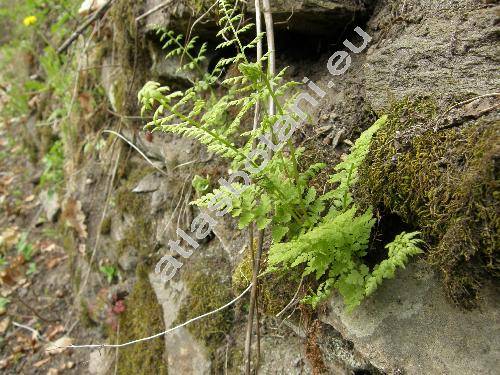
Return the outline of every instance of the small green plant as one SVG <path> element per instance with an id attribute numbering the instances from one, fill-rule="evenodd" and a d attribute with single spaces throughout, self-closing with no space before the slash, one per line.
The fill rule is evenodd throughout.
<path id="1" fill-rule="evenodd" d="M 48 186 L 52 189 L 56 187 L 62 183 L 64 178 L 64 173 L 63 169 L 64 161 L 64 155 L 62 142 L 58 139 L 52 146 L 44 157 L 42 161 L 44 165 L 44 171 L 41 177 L 40 182 L 40 186 Z"/>
<path id="2" fill-rule="evenodd" d="M 360 212 L 350 191 L 358 180 L 358 169 L 367 154 L 373 135 L 388 119 L 384 116 L 359 137 L 348 156 L 335 167 L 335 174 L 331 176 L 330 183 L 334 188 L 324 194 L 319 194 L 310 182 L 327 166 L 322 163 L 313 164 L 304 171 L 298 169 L 299 162 L 303 149 L 295 147 L 290 137 L 284 134 L 308 116 L 302 116 L 289 105 L 296 97 L 290 90 L 299 84 L 295 82 L 283 82 L 284 70 L 273 76 L 265 68 L 267 55 L 257 62 L 250 62 L 246 54 L 254 48 L 261 35 L 245 45 L 241 37 L 252 28 L 252 24 L 242 24 L 242 16 L 228 0 L 220 0 L 219 7 L 221 31 L 217 34 L 225 39 L 216 48 L 232 48 L 237 51 L 234 56 L 220 60 L 212 73 L 201 73 L 188 90 L 171 92 L 170 88 L 155 82 L 148 82 L 138 94 L 143 111 L 153 111 L 153 120 L 145 126 L 152 131 L 163 131 L 197 139 L 213 153 L 230 160 L 232 170 L 245 169 L 253 181 L 246 185 L 239 183 L 226 184 L 206 192 L 207 181 L 196 177 L 193 183 L 200 196 L 193 204 L 226 213 L 238 219 L 240 230 L 254 222 L 259 230 L 269 229 L 273 237 L 268 257 L 268 273 L 281 268 L 305 267 L 303 275 L 314 275 L 320 283 L 319 288 L 303 300 L 315 306 L 330 295 L 334 288 L 341 293 L 349 310 L 359 305 L 362 299 L 373 292 L 382 280 L 392 276 L 396 266 L 403 266 L 408 257 L 419 252 L 416 233 L 402 234 L 389 246 L 388 258 L 371 271 L 362 259 L 367 254 L 372 227 L 375 222 L 371 209 Z M 185 48 L 180 44 L 182 38 L 169 31 L 158 30 L 163 39 L 168 38 L 166 48 L 175 48 L 169 55 L 182 55 L 189 61 L 182 69 L 197 70 L 205 47 L 194 57 L 195 43 L 191 41 Z M 261 112 L 259 124 L 251 130 L 243 129 L 243 117 L 259 103 L 267 103 L 272 98 L 278 113 Z M 223 74 L 228 65 L 235 66 L 238 73 L 224 79 Z M 269 150 L 266 142 L 259 142 L 264 135 L 269 135 L 272 142 L 280 145 Z M 269 156 L 264 164 L 259 164 L 262 154 Z M 223 94 L 218 97 L 214 94 L 216 85 Z M 228 110 L 237 114 L 230 118 Z M 279 122 L 283 127 L 275 129 Z"/>
<path id="3" fill-rule="evenodd" d="M 210 182 L 209 178 L 204 178 L 198 175 L 197 175 L 193 178 L 192 183 L 192 185 L 196 192 L 201 195 L 205 193 L 209 190 L 210 186 Z"/>
<path id="4" fill-rule="evenodd" d="M 30 262 L 28 268 L 27 272 L 26 270 L 26 275 L 31 275 L 35 273 L 36 273 L 37 269 L 36 263 L 34 262 Z"/>
<path id="5" fill-rule="evenodd" d="M 21 236 L 19 241 L 16 246 L 17 250 L 17 253 L 23 256 L 24 260 L 28 262 L 29 261 L 31 260 L 33 256 L 34 250 L 33 246 L 27 241 L 27 234 L 23 233 Z"/>
<path id="6" fill-rule="evenodd" d="M 6 308 L 10 302 L 10 300 L 6 298 L 2 297 L 0 297 L 0 311 L 5 311 Z"/>
<path id="7" fill-rule="evenodd" d="M 112 282 L 118 274 L 117 272 L 117 268 L 113 266 L 107 265 L 101 265 L 99 269 L 106 277 L 107 282 L 111 284 Z"/>

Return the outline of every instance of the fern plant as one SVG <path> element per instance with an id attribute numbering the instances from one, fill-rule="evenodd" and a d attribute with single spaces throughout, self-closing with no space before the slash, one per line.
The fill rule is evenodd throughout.
<path id="1" fill-rule="evenodd" d="M 280 268 L 303 267 L 303 276 L 312 275 L 320 282 L 319 288 L 303 300 L 315 306 L 330 295 L 335 288 L 343 295 L 347 309 L 355 308 L 365 296 L 372 293 L 384 278 L 392 277 L 395 267 L 403 267 L 408 257 L 419 252 L 416 233 L 402 234 L 389 246 L 388 258 L 371 271 L 362 258 L 367 254 L 372 227 L 376 223 L 370 208 L 361 213 L 354 201 L 351 190 L 358 179 L 358 169 L 367 154 L 373 134 L 386 122 L 386 116 L 380 119 L 359 137 L 348 156 L 336 166 L 330 181 L 336 188 L 324 194 L 317 193 L 311 182 L 326 165 L 322 163 L 313 164 L 303 172 L 297 166 L 303 150 L 295 147 L 289 138 L 285 147 L 277 147 L 265 164 L 259 165 L 259 157 L 269 152 L 265 144 L 257 140 L 267 133 L 275 143 L 274 124 L 285 116 L 291 121 L 298 121 L 298 115 L 292 111 L 290 103 L 295 98 L 291 90 L 299 84 L 295 82 L 284 82 L 285 69 L 272 77 L 265 68 L 267 56 L 253 63 L 247 56 L 262 35 L 258 35 L 249 43 L 243 43 L 241 36 L 252 28 L 252 24 L 244 24 L 241 13 L 227 0 L 219 0 L 221 31 L 217 34 L 224 39 L 216 48 L 233 48 L 238 52 L 232 57 L 220 60 L 212 72 L 200 74 L 190 89 L 174 92 L 156 82 L 148 82 L 138 94 L 143 111 L 153 111 L 153 119 L 145 127 L 151 130 L 168 132 L 197 139 L 211 152 L 229 160 L 234 171 L 244 167 L 250 175 L 252 183 L 244 185 L 240 183 L 223 184 L 211 191 L 207 189 L 208 181 L 198 178 L 193 182 L 201 196 L 191 204 L 217 211 L 218 216 L 229 213 L 238 220 L 240 230 L 254 222 L 258 229 L 268 229 L 273 237 L 268 256 L 268 273 Z M 200 47 L 201 54 L 191 53 L 197 49 L 194 42 L 183 47 L 180 42 L 183 38 L 163 29 L 159 33 L 166 42 L 166 48 L 175 48 L 168 56 L 181 55 L 189 61 L 182 69 L 196 69 L 206 48 Z M 262 112 L 258 126 L 251 130 L 246 129 L 243 118 L 259 102 L 265 102 L 272 98 L 278 109 L 277 115 Z M 223 77 L 224 70 L 230 64 L 239 72 L 232 76 Z M 228 110 L 236 114 L 229 120 Z M 224 93 L 217 97 L 215 91 Z"/>

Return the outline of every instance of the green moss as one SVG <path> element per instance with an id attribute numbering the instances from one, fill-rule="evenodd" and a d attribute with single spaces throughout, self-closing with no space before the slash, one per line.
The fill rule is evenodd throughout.
<path id="1" fill-rule="evenodd" d="M 140 217 L 135 220 L 133 225 L 125 232 L 123 239 L 118 242 L 117 247 L 117 255 L 120 256 L 124 254 L 128 247 L 133 247 L 141 258 L 145 259 L 154 251 L 154 234 L 150 222 L 143 217 Z"/>
<path id="2" fill-rule="evenodd" d="M 247 288 L 250 283 L 252 279 L 253 268 L 252 259 L 251 253 L 248 245 L 244 252 L 243 257 L 239 264 L 235 268 L 232 275 L 232 286 L 236 294 L 240 294 L 243 290 Z"/>
<path id="3" fill-rule="evenodd" d="M 111 226 L 112 222 L 111 216 L 106 216 L 102 222 L 101 227 L 101 231 L 100 229 L 101 234 L 105 235 L 109 234 L 111 230 Z"/>
<path id="4" fill-rule="evenodd" d="M 383 213 L 397 213 L 404 222 L 420 228 L 430 246 L 428 260 L 442 270 L 449 295 L 456 302 L 466 307 L 473 307 L 482 279 L 499 276 L 499 259 L 498 254 L 500 219 L 498 215 L 498 163 L 500 143 L 498 131 L 493 122 L 485 117 L 456 126 L 435 131 L 437 107 L 431 99 L 422 98 L 414 101 L 407 99 L 393 105 L 389 112 L 389 120 L 386 126 L 378 132 L 372 144 L 370 152 L 360 172 L 358 195 L 364 202 L 375 206 Z"/>
<path id="5" fill-rule="evenodd" d="M 300 272 L 293 270 L 288 270 L 281 272 L 278 271 L 270 274 L 259 277 L 259 307 L 261 312 L 265 315 L 274 316 L 282 310 L 292 299 L 297 289 L 299 283 L 296 279 L 300 279 Z M 236 294 L 240 294 L 247 288 L 251 281 L 253 270 L 251 253 L 248 247 L 244 253 L 243 259 L 236 267 L 232 275 L 232 285 Z"/>
<path id="6" fill-rule="evenodd" d="M 91 315 L 88 304 L 84 299 L 80 299 L 80 317 L 79 322 L 86 328 L 96 327 L 96 323 L 92 320 Z"/>
<path id="7" fill-rule="evenodd" d="M 116 0 L 110 11 L 110 15 L 113 23 L 113 44 L 112 48 L 119 59 L 119 63 L 121 67 L 120 75 L 114 83 L 113 93 L 115 98 L 115 105 L 118 112 L 125 115 L 136 114 L 140 111 L 137 104 L 136 94 L 146 81 L 146 77 L 151 74 L 148 72 L 150 66 L 149 55 L 146 49 L 144 35 L 143 33 L 138 32 L 135 19 L 142 11 L 144 1 L 139 1 L 131 2 L 127 0 Z"/>
<path id="8" fill-rule="evenodd" d="M 143 177 L 152 172 L 152 168 L 141 168 L 137 167 L 130 172 L 125 182 L 116 193 L 115 200 L 116 207 L 119 212 L 128 214 L 134 217 L 134 221 L 124 234 L 124 238 L 117 243 L 117 255 L 121 256 L 128 247 L 132 247 L 136 249 L 139 256 L 145 259 L 154 250 L 154 241 L 155 235 L 147 212 L 144 208 L 149 206 L 150 195 L 133 193 L 132 190 Z"/>
<path id="9" fill-rule="evenodd" d="M 136 214 L 141 213 L 147 201 L 147 197 L 144 195 L 131 192 L 131 189 L 126 186 L 118 190 L 115 197 L 115 202 L 118 209 L 121 213 Z"/>
<path id="10" fill-rule="evenodd" d="M 188 320 L 218 308 L 224 305 L 234 298 L 229 284 L 225 279 L 225 274 L 222 270 L 228 268 L 227 261 L 222 258 L 215 257 L 201 259 L 192 264 L 185 271 L 188 294 L 186 298 L 183 302 L 179 311 L 176 324 L 182 323 Z M 208 318 L 197 321 L 186 327 L 193 336 L 201 340 L 207 348 L 213 360 L 213 367 L 217 367 L 219 360 L 216 356 L 216 351 L 223 342 L 227 334 L 229 334 L 234 318 L 234 309 L 230 307 Z"/>
<path id="11" fill-rule="evenodd" d="M 119 342 L 122 343 L 135 339 L 148 336 L 162 331 L 164 328 L 163 316 L 161 307 L 158 303 L 154 292 L 148 279 L 146 266 L 139 266 L 137 272 L 137 280 L 131 293 L 126 300 L 126 311 L 120 316 Z M 167 364 L 165 354 L 165 345 L 163 337 L 159 337 L 153 340 L 128 346 L 120 349 L 118 365 L 118 374 L 167 374 Z M 115 336 L 112 340 L 116 340 Z"/>

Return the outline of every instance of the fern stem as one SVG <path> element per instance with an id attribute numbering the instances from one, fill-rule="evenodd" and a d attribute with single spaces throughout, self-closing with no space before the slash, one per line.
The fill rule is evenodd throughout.
<path id="1" fill-rule="evenodd" d="M 273 101 L 276 105 L 278 109 L 279 114 L 284 117 L 285 113 L 283 106 L 279 103 L 279 102 L 274 91 L 270 82 L 266 75 L 265 77 L 264 75 L 264 81 Z M 287 139 L 287 144 L 290 150 L 290 154 L 292 162 L 293 170 L 293 174 L 295 179 L 298 179 L 298 166 L 296 158 L 296 152 L 295 148 L 291 139 Z"/>
<path id="2" fill-rule="evenodd" d="M 181 120 L 187 122 L 193 126 L 205 132 L 214 138 L 239 155 L 243 160 L 247 160 L 251 163 L 253 167 L 258 168 L 258 165 L 254 161 L 249 159 L 237 148 L 228 141 L 220 136 L 216 133 L 204 127 L 198 122 L 184 115 L 180 112 L 176 110 L 170 105 L 164 101 L 160 102 L 166 109 L 174 114 Z M 271 183 L 271 187 L 283 200 L 286 196 L 274 183 L 271 179 L 264 175 L 263 177 L 267 179 Z M 292 214 L 296 214 L 292 209 Z"/>
<path id="3" fill-rule="evenodd" d="M 237 148 L 227 140 L 221 137 L 216 133 L 207 128 L 203 127 L 203 125 L 197 121 L 190 118 L 184 115 L 180 112 L 176 110 L 170 105 L 164 101 L 160 103 L 168 110 L 174 114 L 180 119 L 205 132 L 218 141 L 224 144 L 228 148 L 235 152 L 237 154 L 244 160 L 246 159 L 246 155 L 244 154 Z M 257 164 L 251 160 L 250 161 L 254 167 L 257 167 Z"/>
<path id="4" fill-rule="evenodd" d="M 231 30 L 238 45 L 238 47 L 242 56 L 243 57 L 245 62 L 248 63 L 248 60 L 244 52 L 244 49 L 242 44 L 238 36 L 238 34 L 235 28 L 227 11 L 225 2 L 222 2 L 222 9 L 223 9 L 228 22 L 227 23 Z M 236 4 L 233 10 L 232 15 L 236 10 Z"/>

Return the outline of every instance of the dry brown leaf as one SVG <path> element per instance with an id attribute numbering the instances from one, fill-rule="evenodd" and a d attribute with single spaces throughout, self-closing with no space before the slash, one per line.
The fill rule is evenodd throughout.
<path id="1" fill-rule="evenodd" d="M 87 238 L 87 228 L 84 222 L 85 220 L 85 216 L 82 210 L 81 202 L 72 198 L 68 198 L 64 203 L 64 208 L 62 213 L 62 217 L 68 226 L 74 228 L 78 234 L 80 238 L 84 239 Z"/>
<path id="2" fill-rule="evenodd" d="M 72 345 L 73 341 L 73 339 L 67 336 L 63 336 L 54 342 L 49 343 L 46 347 L 45 352 L 52 355 L 57 354 L 63 353 L 63 352 L 68 349 L 65 347 Z"/>
<path id="3" fill-rule="evenodd" d="M 25 264 L 25 259 L 20 254 L 9 261 L 9 266 L 0 273 L 0 284 L 5 284 L 11 286 L 15 286 L 18 282 L 23 281 L 23 283 L 26 279 L 22 280 L 24 273 L 21 267 Z"/>
<path id="4" fill-rule="evenodd" d="M 1 252 L 5 252 L 11 248 L 12 246 L 16 245 L 19 240 L 20 236 L 19 229 L 16 225 L 11 227 L 7 228 L 0 234 L 0 250 Z"/>
<path id="5" fill-rule="evenodd" d="M 89 114 L 93 112 L 93 107 L 92 98 L 90 94 L 86 93 L 80 93 L 78 97 L 79 103 L 81 107 L 86 114 Z"/>
<path id="6" fill-rule="evenodd" d="M 4 334 L 8 328 L 10 324 L 10 317 L 8 317 L 4 319 L 0 322 L 0 334 Z"/>
<path id="7" fill-rule="evenodd" d="M 46 260 L 45 264 L 48 269 L 52 269 L 60 264 L 60 263 L 68 258 L 68 256 L 61 256 L 63 257 L 58 257 Z"/>
<path id="8" fill-rule="evenodd" d="M 78 250 L 81 255 L 85 255 L 86 253 L 86 245 L 82 243 L 78 245 Z"/>
<path id="9" fill-rule="evenodd" d="M 51 358 L 49 357 L 46 358 L 41 360 L 33 364 L 34 367 L 37 368 L 41 367 L 48 363 L 49 362 Z"/>
<path id="10" fill-rule="evenodd" d="M 9 359 L 3 359 L 1 360 L 0 361 L 0 369 L 4 370 L 5 369 L 9 366 L 10 362 L 9 364 Z"/>
<path id="11" fill-rule="evenodd" d="M 35 199 L 35 195 L 32 194 L 28 196 L 23 200 L 26 202 L 31 202 Z"/>
<path id="12" fill-rule="evenodd" d="M 64 326 L 62 325 L 57 325 L 55 326 L 51 326 L 48 330 L 45 336 L 46 336 L 48 340 L 51 340 L 58 334 L 65 331 Z"/>
<path id="13" fill-rule="evenodd" d="M 57 249 L 57 250 L 62 249 L 53 242 L 52 241 L 44 240 L 42 241 L 40 241 L 39 246 L 40 251 L 43 253 L 53 252 L 53 251 Z"/>

